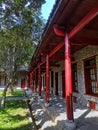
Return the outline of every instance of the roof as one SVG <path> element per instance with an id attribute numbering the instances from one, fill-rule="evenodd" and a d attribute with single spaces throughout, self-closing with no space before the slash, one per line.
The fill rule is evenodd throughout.
<path id="1" fill-rule="evenodd" d="M 29 69 L 33 69 L 37 65 L 39 60 L 43 60 L 44 59 L 44 55 L 42 58 L 41 53 L 41 52 L 44 54 L 50 53 L 60 42 L 64 40 L 64 38 L 63 37 L 59 37 L 55 34 L 53 29 L 53 25 L 56 24 L 61 28 L 65 30 L 68 33 L 70 33 L 77 24 L 88 14 L 91 9 L 93 9 L 97 4 L 98 6 L 98 0 L 60 0 L 62 1 L 57 0 L 55 5 L 51 13 L 47 24 L 45 28 L 44 32 L 42 36 L 42 38 L 38 47 L 31 62 L 30 67 Z M 89 38 L 93 38 L 91 39 L 92 43 L 94 40 L 96 43 L 98 36 L 98 16 L 96 16 L 92 21 L 87 24 L 84 28 L 73 37 L 70 39 L 72 48 L 71 50 L 71 54 L 72 54 L 78 50 L 84 47 L 85 46 L 81 44 L 84 42 L 82 41 L 86 39 L 87 42 L 87 39 L 89 43 Z M 55 63 L 62 58 L 63 61 L 64 57 L 64 47 L 61 47 L 63 48 L 59 50 L 50 60 L 51 60 L 51 64 L 54 64 L 54 60 L 55 58 Z M 74 45 L 79 42 L 81 45 Z M 57 61 L 56 60 L 57 58 Z"/>

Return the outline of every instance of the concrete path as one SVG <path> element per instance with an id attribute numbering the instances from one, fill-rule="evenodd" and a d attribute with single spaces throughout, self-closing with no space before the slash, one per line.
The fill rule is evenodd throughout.
<path id="1" fill-rule="evenodd" d="M 21 97 L 6 97 L 6 100 L 31 100 L 31 98 L 23 96 Z M 0 99 L 1 101 L 1 96 Z"/>

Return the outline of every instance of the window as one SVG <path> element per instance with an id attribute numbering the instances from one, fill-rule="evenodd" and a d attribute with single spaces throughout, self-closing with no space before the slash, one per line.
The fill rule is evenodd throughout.
<path id="1" fill-rule="evenodd" d="M 78 85 L 77 72 L 77 64 L 75 63 L 73 64 L 72 65 L 72 78 L 73 86 L 73 90 L 74 92 L 78 92 Z"/>
<path id="2" fill-rule="evenodd" d="M 84 61 L 84 65 L 85 77 L 85 81 L 86 93 L 89 94 L 96 94 L 94 95 L 98 94 L 97 80 L 96 66 L 96 58 L 94 57 L 92 57 Z"/>

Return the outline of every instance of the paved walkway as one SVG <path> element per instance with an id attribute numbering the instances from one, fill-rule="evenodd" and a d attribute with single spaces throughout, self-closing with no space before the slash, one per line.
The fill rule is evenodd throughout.
<path id="1" fill-rule="evenodd" d="M 29 104 L 31 105 L 31 109 L 34 120 L 36 122 L 37 128 L 39 130 L 69 130 L 66 127 L 65 123 L 67 118 L 66 117 L 66 104 L 65 100 L 60 97 L 58 97 L 51 95 L 50 105 L 47 107 L 45 107 L 45 97 L 43 97 L 39 98 L 38 95 L 34 94 L 32 94 L 32 97 L 10 97 L 6 99 L 9 100 L 30 100 Z M 74 105 L 74 115 L 76 126 L 75 130 L 98 130 L 98 111 L 91 110 L 85 107 L 85 108 L 81 106 L 81 107 L 75 104 Z"/>
<path id="2" fill-rule="evenodd" d="M 31 98 L 23 96 L 21 97 L 6 97 L 6 100 L 31 100 Z M 0 99 L 1 101 L 1 96 Z"/>
<path id="3" fill-rule="evenodd" d="M 66 114 L 65 107 L 66 109 L 66 104 L 65 100 L 60 97 L 51 96 L 50 106 L 49 107 L 45 107 L 45 100 L 42 98 L 39 99 L 37 95 L 33 95 L 31 103 L 33 116 L 35 117 L 35 120 L 39 130 L 68 130 L 65 125 L 65 124 L 67 117 L 66 119 Z M 98 112 L 93 110 L 91 110 L 87 108 L 80 107 L 75 104 L 74 105 L 74 116 L 76 125 L 76 129 L 74 130 L 98 130 Z"/>

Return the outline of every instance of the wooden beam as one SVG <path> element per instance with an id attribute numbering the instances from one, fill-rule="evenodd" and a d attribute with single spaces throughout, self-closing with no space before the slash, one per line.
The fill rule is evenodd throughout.
<path id="1" fill-rule="evenodd" d="M 89 45 L 94 46 L 94 45 L 98 46 L 98 38 L 92 38 L 80 37 L 82 38 L 78 37 L 80 38 L 73 38 L 70 40 L 73 46 L 74 45 Z"/>
<path id="2" fill-rule="evenodd" d="M 76 34 L 85 26 L 94 18 L 98 15 L 98 5 L 92 9 L 78 24 L 74 27 L 72 31 L 68 34 L 69 40 Z M 54 31 L 56 34 L 56 35 L 64 37 L 65 35 L 64 34 L 64 30 L 60 30 L 58 26 L 56 25 L 53 26 Z M 53 48 L 53 51 L 50 52 L 49 57 L 50 57 L 54 54 L 60 49 L 63 47 L 64 43 L 65 42 L 62 42 L 58 45 L 57 46 L 54 50 Z"/>
<path id="3" fill-rule="evenodd" d="M 83 18 L 74 28 L 68 35 L 69 39 L 70 39 L 76 34 L 85 26 L 93 19 L 98 15 L 98 5 L 95 7 Z"/>
<path id="4" fill-rule="evenodd" d="M 52 56 L 60 49 L 64 46 L 64 41 L 61 42 L 56 46 L 57 47 L 53 49 L 49 54 L 49 58 Z"/>
<path id="5" fill-rule="evenodd" d="M 64 56 L 63 55 L 61 56 L 54 56 L 49 60 L 54 60 L 52 61 L 59 60 L 64 60 Z"/>

